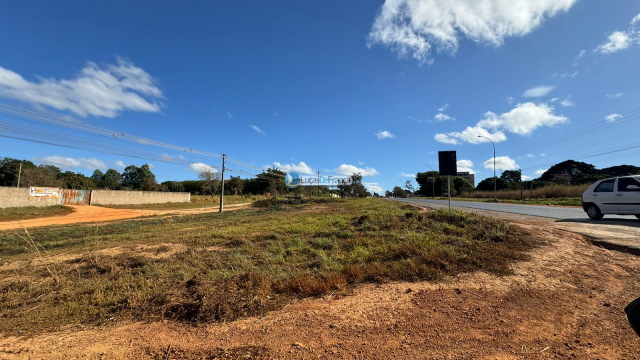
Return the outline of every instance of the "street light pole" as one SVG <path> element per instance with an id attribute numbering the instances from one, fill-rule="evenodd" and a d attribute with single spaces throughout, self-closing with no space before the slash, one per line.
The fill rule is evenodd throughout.
<path id="1" fill-rule="evenodd" d="M 496 168 L 496 150 L 495 145 L 492 140 L 487 137 L 483 136 L 477 136 L 480 138 L 484 138 L 488 140 L 492 143 L 494 151 L 493 161 L 494 163 L 494 200 L 497 200 L 497 187 Z"/>
<path id="2" fill-rule="evenodd" d="M 432 192 L 433 198 L 435 201 L 435 179 L 434 177 L 430 178 L 432 179 Z M 432 172 L 434 171 L 432 167 L 429 165 L 424 165 L 427 166 L 432 170 Z"/>

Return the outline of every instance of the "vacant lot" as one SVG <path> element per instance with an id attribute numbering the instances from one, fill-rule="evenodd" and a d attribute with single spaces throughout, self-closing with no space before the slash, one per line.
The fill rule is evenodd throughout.
<path id="1" fill-rule="evenodd" d="M 219 207 L 220 201 L 220 196 L 192 195 L 190 203 L 174 203 L 152 204 L 120 205 L 100 205 L 106 207 L 120 209 L 133 209 L 156 210 L 171 210 L 203 208 L 211 207 L 212 208 Z M 224 206 L 250 203 L 264 198 L 264 196 L 246 195 L 228 195 L 224 197 Z"/>
<path id="2" fill-rule="evenodd" d="M 8 221 L 23 220 L 54 216 L 60 216 L 70 214 L 73 210 L 69 207 L 58 205 L 54 206 L 44 207 L 30 207 L 8 208 L 0 208 L 0 222 Z"/>
<path id="3" fill-rule="evenodd" d="M 25 232 L 3 232 L 0 239 L 0 255 L 6 263 L 0 266 L 0 354 L 6 357 L 71 358 L 147 358 L 156 359 L 336 357 L 389 358 L 529 358 L 554 357 L 637 358 L 637 342 L 620 312 L 625 303 L 640 290 L 632 278 L 640 268 L 635 258 L 598 249 L 578 237 L 530 223 L 512 224 L 462 213 L 426 212 L 382 200 L 365 199 L 354 201 L 320 201 L 298 204 L 261 204 L 265 206 L 226 214 L 206 214 L 95 226 L 48 228 Z"/>

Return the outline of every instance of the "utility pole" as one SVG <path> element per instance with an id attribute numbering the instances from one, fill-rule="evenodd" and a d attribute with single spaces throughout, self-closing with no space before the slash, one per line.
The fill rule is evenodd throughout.
<path id="1" fill-rule="evenodd" d="M 22 161 L 21 160 L 19 167 L 19 174 L 17 184 L 18 189 L 19 187 L 21 176 Z"/>
<path id="2" fill-rule="evenodd" d="M 523 188 L 522 173 L 522 169 L 519 169 L 520 177 L 521 197 L 521 201 L 523 201 Z"/>
<path id="3" fill-rule="evenodd" d="M 431 177 L 432 183 L 432 192 L 433 198 L 435 201 L 435 177 Z M 432 170 L 432 172 L 434 171 L 432 167 L 429 165 L 424 165 L 427 166 Z"/>
<path id="4" fill-rule="evenodd" d="M 222 154 L 222 165 L 221 184 L 221 188 L 220 205 L 219 212 L 222 213 L 223 211 L 224 188 L 224 181 L 225 165 L 225 161 L 226 155 L 224 154 Z"/>
<path id="5" fill-rule="evenodd" d="M 483 136 L 477 136 L 480 138 L 484 138 L 488 140 L 492 143 L 494 151 L 493 161 L 494 163 L 494 200 L 498 201 L 497 200 L 497 186 L 496 167 L 496 150 L 495 145 L 492 140 L 487 137 Z"/>
<path id="6" fill-rule="evenodd" d="M 450 175 L 447 175 L 448 183 L 448 197 L 449 213 L 451 213 L 451 200 L 450 183 Z"/>

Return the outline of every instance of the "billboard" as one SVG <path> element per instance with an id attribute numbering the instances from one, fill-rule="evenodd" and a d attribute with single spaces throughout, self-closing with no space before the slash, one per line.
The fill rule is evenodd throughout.
<path id="1" fill-rule="evenodd" d="M 38 187 L 30 187 L 29 192 L 29 199 L 59 199 L 60 188 Z"/>
<path id="2" fill-rule="evenodd" d="M 453 176 L 457 176 L 457 164 L 456 151 L 439 151 L 438 156 L 439 154 L 439 172 L 441 176 L 449 175 Z"/>

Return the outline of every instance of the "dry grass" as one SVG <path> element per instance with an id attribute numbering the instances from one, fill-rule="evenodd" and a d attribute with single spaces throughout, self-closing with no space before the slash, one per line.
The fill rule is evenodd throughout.
<path id="1" fill-rule="evenodd" d="M 523 189 L 522 194 L 526 199 L 540 199 L 563 198 L 580 198 L 584 192 L 590 185 L 568 186 L 557 186 L 549 186 L 533 190 Z M 521 200 L 521 190 L 502 190 L 497 192 L 498 199 L 505 200 Z M 494 195 L 493 191 L 473 191 L 469 192 L 463 192 L 461 195 L 462 198 L 474 198 L 493 199 Z"/>
<path id="2" fill-rule="evenodd" d="M 511 273 L 511 262 L 528 258 L 526 252 L 541 243 L 541 239 L 521 228 L 501 221 L 459 212 L 422 212 L 405 204 L 373 199 L 363 199 L 346 201 L 317 199 L 303 202 L 270 202 L 268 206 L 220 214 L 210 214 L 127 222 L 102 226 L 60 227 L 32 230 L 33 245 L 25 246 L 23 233 L 15 231 L 0 233 L 0 255 L 8 268 L 0 267 L 0 333 L 23 330 L 33 334 L 71 324 L 103 324 L 115 320 L 145 320 L 167 318 L 198 324 L 213 321 L 232 321 L 240 317 L 261 315 L 269 311 L 281 308 L 296 298 L 323 295 L 334 291 L 343 292 L 358 283 L 396 280 L 437 281 L 447 275 L 482 270 L 499 275 Z M 146 256 L 144 252 L 113 252 L 110 256 L 105 251 L 114 247 L 178 243 L 182 250 L 166 257 Z M 45 252 L 49 260 L 46 269 L 42 264 Z"/>
<path id="3" fill-rule="evenodd" d="M 208 207 L 218 207 L 220 200 L 219 196 L 192 195 L 190 203 L 174 203 L 152 204 L 124 205 L 104 205 L 104 207 L 123 209 L 135 209 L 158 210 L 188 209 Z M 264 199 L 264 196 L 244 195 L 228 195 L 224 197 L 224 205 L 229 205 L 249 203 L 259 200 Z"/>
<path id="4" fill-rule="evenodd" d="M 69 207 L 58 205 L 43 207 L 28 207 L 6 208 L 0 208 L 0 221 L 9 221 L 22 220 L 46 217 L 66 215 L 71 213 L 74 211 Z"/>

